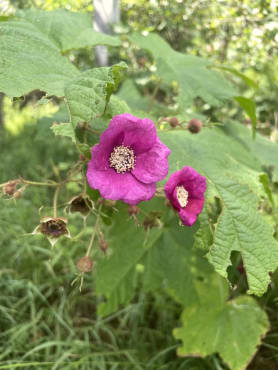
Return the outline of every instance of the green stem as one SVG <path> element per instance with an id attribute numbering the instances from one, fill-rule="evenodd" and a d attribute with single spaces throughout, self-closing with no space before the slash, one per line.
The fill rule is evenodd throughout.
<path id="1" fill-rule="evenodd" d="M 160 79 L 158 82 L 158 83 L 155 88 L 152 94 L 147 108 L 147 112 L 149 112 L 151 109 L 155 100 L 156 95 L 160 87 L 161 81 Z"/>
<path id="2" fill-rule="evenodd" d="M 91 236 L 90 242 L 88 246 L 88 248 L 86 254 L 87 258 L 90 254 L 91 250 L 96 234 L 97 230 L 98 230 L 98 226 L 100 218 L 101 210 L 102 206 L 100 206 L 98 215 L 97 216 L 97 217 L 94 229 Z"/>
<path id="3" fill-rule="evenodd" d="M 21 179 L 21 182 L 25 184 L 37 186 L 50 186 L 57 187 L 59 184 L 55 182 L 38 182 L 32 181 Z"/>
<path id="4" fill-rule="evenodd" d="M 56 186 L 58 187 L 56 188 L 53 200 L 53 217 L 56 218 L 57 216 L 57 204 L 58 196 L 60 188 L 60 186 Z"/>

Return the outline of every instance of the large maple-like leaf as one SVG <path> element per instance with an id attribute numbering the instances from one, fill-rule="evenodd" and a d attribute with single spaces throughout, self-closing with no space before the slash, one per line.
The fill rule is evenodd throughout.
<path id="1" fill-rule="evenodd" d="M 147 49 L 154 57 L 157 67 L 157 72 L 163 81 L 170 83 L 174 81 L 178 82 L 180 91 L 179 100 L 181 106 L 184 107 L 192 104 L 194 98 L 199 97 L 210 104 L 216 106 L 220 104 L 224 101 L 237 95 L 235 88 L 217 71 L 211 69 L 212 63 L 208 60 L 200 58 L 196 56 L 180 53 L 171 48 L 169 44 L 158 35 L 153 33 L 146 36 L 136 33 L 129 36 L 129 39 L 139 47 L 143 49 Z"/>
<path id="2" fill-rule="evenodd" d="M 160 134 L 161 140 L 173 150 L 169 158 L 170 164 L 170 173 L 187 165 L 192 166 L 207 178 L 208 189 L 206 197 L 208 201 L 213 195 L 220 199 L 222 206 L 222 212 L 219 217 L 213 237 L 213 241 L 208 254 L 208 258 L 215 268 L 222 276 L 227 277 L 227 268 L 231 263 L 230 259 L 232 251 L 239 251 L 242 256 L 247 275 L 249 287 L 249 293 L 261 295 L 265 292 L 270 281 L 269 273 L 275 270 L 278 266 L 278 243 L 273 237 L 273 229 L 263 216 L 258 210 L 259 197 L 264 191 L 260 181 L 261 160 L 239 136 L 228 136 L 221 129 L 205 130 L 197 135 L 192 135 L 188 132 L 176 130 Z"/>
<path id="3" fill-rule="evenodd" d="M 243 370 L 251 360 L 268 328 L 269 324 L 266 313 L 262 310 L 253 298 L 245 296 L 240 296 L 227 302 L 228 294 L 227 287 L 215 277 L 211 280 L 211 286 L 204 289 L 200 284 L 200 304 L 196 306 L 185 308 L 182 317 L 182 327 L 174 330 L 174 336 L 182 341 L 182 345 L 178 349 L 178 356 L 202 356 L 204 357 L 218 352 L 226 364 L 233 370 Z"/>

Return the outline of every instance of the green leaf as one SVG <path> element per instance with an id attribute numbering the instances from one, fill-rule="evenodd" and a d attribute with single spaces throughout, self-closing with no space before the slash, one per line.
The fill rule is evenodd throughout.
<path id="1" fill-rule="evenodd" d="M 51 129 L 54 133 L 56 135 L 70 137 L 74 143 L 76 142 L 75 133 L 71 123 L 62 123 L 56 124 L 58 123 L 54 122 L 51 127 Z"/>
<path id="2" fill-rule="evenodd" d="M 202 212 L 198 217 L 198 221 L 199 227 L 197 231 L 194 235 L 194 247 L 204 250 L 208 251 L 209 247 L 213 244 L 213 230 L 211 224 L 211 220 L 209 220 L 209 217 L 207 209 L 207 205 L 206 204 Z"/>
<path id="3" fill-rule="evenodd" d="M 263 185 L 265 192 L 269 200 L 273 207 L 274 205 L 275 207 L 274 200 L 272 194 L 272 192 L 270 186 L 268 174 L 264 173 L 259 176 L 260 181 Z"/>
<path id="4" fill-rule="evenodd" d="M 220 275 L 227 278 L 227 268 L 231 264 L 230 260 L 231 252 L 235 250 L 241 253 L 246 271 L 249 287 L 249 293 L 261 295 L 265 292 L 270 281 L 269 272 L 274 271 L 278 266 L 278 244 L 273 237 L 273 229 L 258 210 L 259 195 L 264 195 L 264 190 L 259 179 L 261 171 L 260 161 L 243 140 L 235 136 L 226 136 L 222 129 L 204 130 L 196 136 L 187 132 L 176 130 L 160 133 L 161 140 L 173 151 L 169 159 L 170 167 L 169 174 L 186 165 L 191 166 L 207 178 L 208 189 L 206 196 L 208 200 L 213 196 L 218 197 L 222 204 L 222 212 L 219 217 L 214 235 L 214 241 L 208 254 L 209 260 Z"/>
<path id="5" fill-rule="evenodd" d="M 115 311 L 120 304 L 127 304 L 135 292 L 138 275 L 138 265 L 144 266 L 143 270 L 140 275 L 145 290 L 154 291 L 164 287 L 177 301 L 187 305 L 198 304 L 199 298 L 195 284 L 201 280 L 204 285 L 210 285 L 210 278 L 214 273 L 212 268 L 204 257 L 202 251 L 193 249 L 193 238 L 194 228 L 180 227 L 172 217 L 172 212 L 166 209 L 166 216 L 162 221 L 165 227 L 156 227 L 146 232 L 142 227 L 138 228 L 134 222 L 122 216 L 127 213 L 124 205 L 113 219 L 114 223 L 108 237 L 111 248 L 111 256 L 98 262 L 98 270 L 96 276 L 96 291 L 99 295 L 103 294 L 106 298 L 106 302 L 99 307 L 99 314 L 103 316 Z M 163 201 L 161 201 L 162 209 L 165 210 Z M 156 209 L 156 205 L 152 206 Z"/>
<path id="6" fill-rule="evenodd" d="M 251 79 L 244 74 L 231 67 L 225 66 L 220 66 L 222 65 L 217 66 L 216 64 L 215 68 L 223 70 L 229 72 L 238 77 L 243 81 L 249 86 L 254 89 L 258 89 L 259 86 L 258 85 L 255 81 Z"/>
<path id="7" fill-rule="evenodd" d="M 141 229 L 137 228 L 133 221 L 123 220 L 123 214 L 128 214 L 122 210 L 116 217 L 109 238 L 112 251 L 112 255 L 107 259 L 103 259 L 98 262 L 97 271 L 96 290 L 97 294 L 104 294 L 107 300 L 106 303 L 98 306 L 98 312 L 101 316 L 106 315 L 116 310 L 120 304 L 127 304 L 134 294 L 136 286 L 136 266 L 140 261 L 144 255 L 160 236 L 162 231 L 161 229 L 155 229 L 151 231 L 146 241 L 146 233 Z"/>
<path id="8" fill-rule="evenodd" d="M 150 51 L 154 57 L 157 65 L 157 73 L 165 82 L 170 83 L 177 80 L 180 89 L 179 102 L 181 106 L 190 105 L 196 97 L 200 97 L 205 101 L 212 105 L 218 106 L 225 101 L 237 95 L 234 87 L 223 78 L 222 74 L 211 69 L 212 63 L 207 60 L 194 56 L 180 53 L 172 49 L 166 41 L 156 34 L 151 34 L 144 36 L 137 33 L 129 36 L 129 39 L 139 47 Z"/>
<path id="9" fill-rule="evenodd" d="M 278 244 L 273 237 L 273 229 L 258 210 L 258 198 L 248 187 L 229 179 L 224 179 L 215 183 L 223 204 L 223 210 L 217 222 L 214 238 L 214 242 L 208 255 L 209 260 L 213 265 L 218 273 L 224 277 L 227 277 L 227 268 L 231 263 L 230 258 L 232 250 L 240 252 L 242 257 L 244 266 L 246 270 L 249 288 L 248 293 L 261 296 L 265 292 L 270 281 L 269 272 L 273 272 L 278 267 Z"/>
<path id="10" fill-rule="evenodd" d="M 68 50 L 81 48 L 91 46 L 101 45 L 120 46 L 121 43 L 118 37 L 112 36 L 97 32 L 93 30 L 93 20 L 91 15 L 87 13 L 77 13 L 61 9 L 52 11 L 34 10 L 26 10 L 17 12 L 17 16 L 21 17 L 31 23 L 59 48 L 60 51 L 64 52 Z"/>
<path id="11" fill-rule="evenodd" d="M 108 117 L 111 118 L 116 115 L 126 113 L 131 113 L 131 109 L 130 108 L 125 101 L 121 99 L 116 95 L 111 95 L 110 99 L 105 112 Z"/>
<path id="12" fill-rule="evenodd" d="M 91 149 L 88 144 L 82 143 L 77 143 L 77 145 L 80 151 L 85 157 L 86 159 L 90 160 L 91 158 Z"/>
<path id="13" fill-rule="evenodd" d="M 237 124 L 228 124 L 223 129 L 228 137 L 233 137 L 237 142 L 241 142 L 241 147 L 245 147 L 248 152 L 255 158 L 257 159 L 260 165 L 260 169 L 265 169 L 269 170 L 272 174 L 272 179 L 274 182 L 278 182 L 278 160 L 277 162 L 278 154 L 278 144 L 271 141 L 266 137 L 259 134 L 256 135 L 256 140 L 252 140 L 250 137 L 250 131 L 246 126 Z"/>
<path id="14" fill-rule="evenodd" d="M 127 68 L 126 63 L 120 63 L 110 67 L 95 68 L 84 72 L 78 77 L 65 86 L 65 94 L 71 115 L 72 122 L 75 128 L 79 122 L 88 122 L 104 113 L 112 93 L 116 91 L 121 80 L 123 73 Z"/>
<path id="15" fill-rule="evenodd" d="M 261 343 L 261 339 L 269 328 L 269 324 L 266 313 L 262 310 L 253 298 L 245 296 L 241 296 L 227 302 L 227 292 L 223 288 L 222 284 L 215 280 L 214 285 L 208 292 L 202 292 L 202 301 L 200 305 L 193 307 L 186 308 L 182 315 L 182 328 L 174 329 L 174 335 L 176 339 L 182 340 L 182 346 L 178 348 L 178 356 L 201 356 L 205 357 L 214 353 L 219 353 L 225 363 L 233 370 L 244 370 L 257 350 L 257 346 Z"/>
<path id="16" fill-rule="evenodd" d="M 23 20 L 19 21 L 12 20 L 0 23 L 0 91 L 12 97 L 17 97 L 26 94 L 35 89 L 39 89 L 46 92 L 50 95 L 64 96 L 64 83 L 79 75 L 79 72 L 65 57 L 61 56 L 58 47 L 42 33 L 32 24 Z"/>
<path id="17" fill-rule="evenodd" d="M 256 112 L 256 107 L 255 103 L 252 99 L 246 98 L 242 96 L 238 96 L 234 98 L 240 105 L 245 111 L 251 120 L 252 126 L 252 130 L 253 138 L 257 137 L 256 136 L 256 127 L 257 123 Z"/>

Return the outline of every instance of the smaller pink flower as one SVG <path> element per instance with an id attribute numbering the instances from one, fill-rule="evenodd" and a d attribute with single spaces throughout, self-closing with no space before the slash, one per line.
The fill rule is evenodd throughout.
<path id="1" fill-rule="evenodd" d="M 174 209 L 178 211 L 180 218 L 184 225 L 191 226 L 196 222 L 198 216 L 201 212 L 203 208 L 205 199 L 204 194 L 206 190 L 206 178 L 202 176 L 194 169 L 188 166 L 186 166 L 181 170 L 174 173 L 170 176 L 167 182 L 164 187 L 165 192 L 166 196 L 169 200 L 174 208 Z"/>

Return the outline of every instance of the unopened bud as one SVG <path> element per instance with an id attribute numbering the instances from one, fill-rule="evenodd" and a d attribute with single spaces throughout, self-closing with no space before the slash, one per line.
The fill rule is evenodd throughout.
<path id="1" fill-rule="evenodd" d="M 22 190 L 20 189 L 16 191 L 13 195 L 14 198 L 18 199 L 22 197 Z"/>
<path id="2" fill-rule="evenodd" d="M 170 126 L 173 128 L 177 127 L 179 125 L 179 121 L 177 117 L 172 117 L 168 119 Z"/>
<path id="3" fill-rule="evenodd" d="M 139 212 L 139 208 L 137 206 L 133 205 L 129 205 L 128 210 L 128 214 L 131 216 L 135 215 L 136 216 Z"/>
<path id="4" fill-rule="evenodd" d="M 89 256 L 83 256 L 77 263 L 77 267 L 80 272 L 88 272 L 92 271 L 94 263 L 91 257 Z"/>
<path id="5" fill-rule="evenodd" d="M 99 249 L 105 253 L 106 253 L 107 249 L 108 249 L 109 245 L 104 239 L 100 239 L 99 242 Z"/>
<path id="6" fill-rule="evenodd" d="M 112 208 L 115 206 L 117 201 L 115 200 L 113 200 L 101 198 L 97 201 L 101 204 L 107 207 Z"/>
<path id="7" fill-rule="evenodd" d="M 3 190 L 4 194 L 8 195 L 13 196 L 16 191 L 16 187 L 18 183 L 18 181 L 16 180 L 12 180 L 14 181 L 9 181 L 3 188 Z"/>
<path id="8" fill-rule="evenodd" d="M 171 202 L 167 199 L 165 199 L 165 206 L 169 208 L 172 208 L 172 206 Z"/>
<path id="9" fill-rule="evenodd" d="M 203 124 L 199 119 L 195 118 L 194 118 L 189 122 L 187 127 L 190 132 L 194 134 L 198 133 L 202 130 Z"/>

